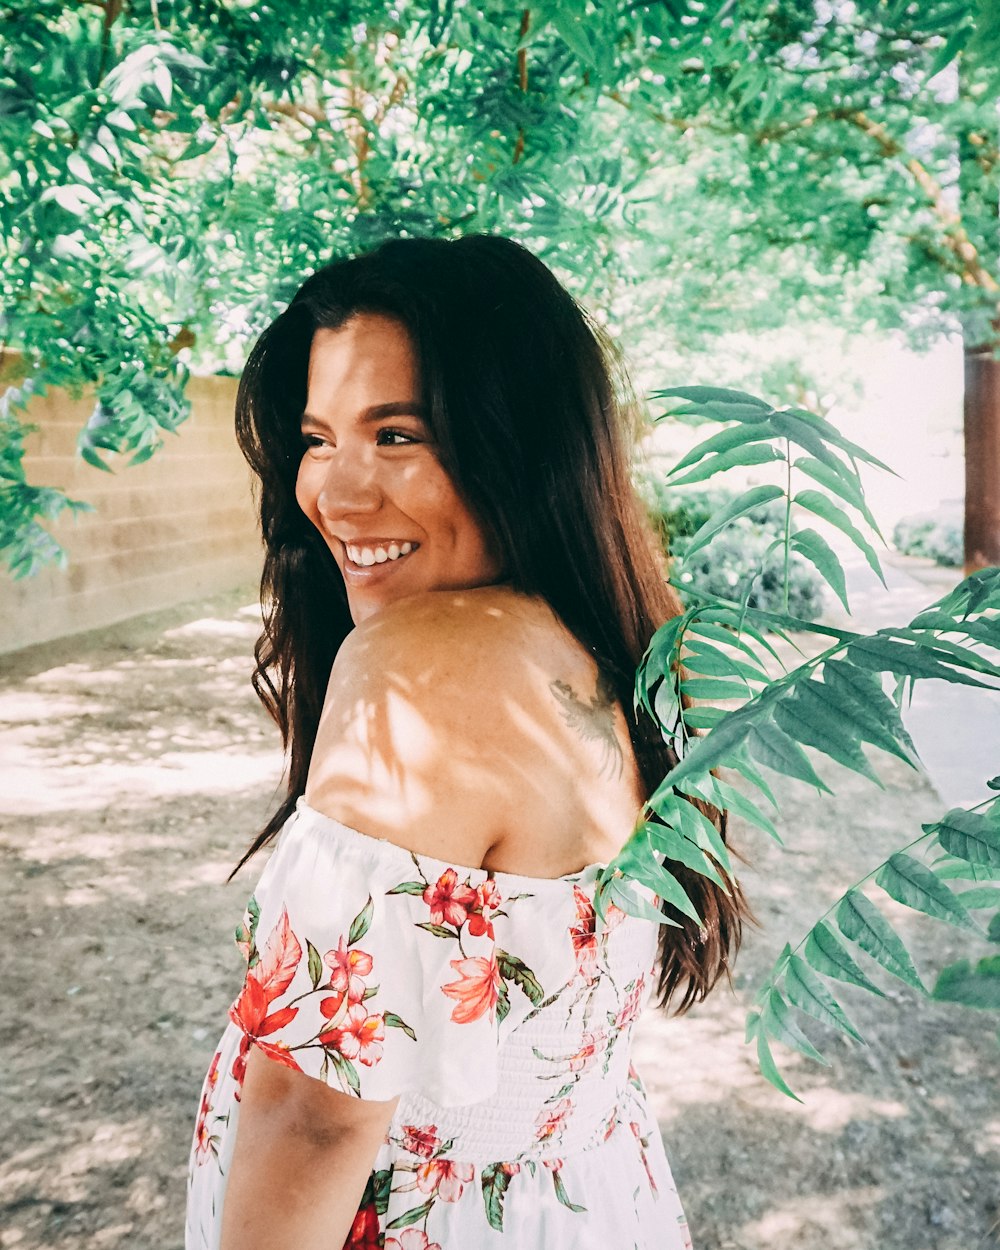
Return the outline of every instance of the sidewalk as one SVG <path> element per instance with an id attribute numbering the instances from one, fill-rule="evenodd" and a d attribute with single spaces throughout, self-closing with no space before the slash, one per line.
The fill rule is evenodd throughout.
<path id="1" fill-rule="evenodd" d="M 933 680 L 917 681 L 911 705 L 903 711 L 903 719 L 937 792 L 947 806 L 973 805 L 990 796 L 985 782 L 1000 773 L 1000 692 Z M 881 556 L 888 589 L 883 588 L 860 554 L 852 548 L 838 551 L 845 569 L 852 613 L 849 618 L 831 594 L 823 620 L 868 633 L 889 625 L 903 625 L 961 581 L 961 570 L 943 568 L 890 553 Z"/>

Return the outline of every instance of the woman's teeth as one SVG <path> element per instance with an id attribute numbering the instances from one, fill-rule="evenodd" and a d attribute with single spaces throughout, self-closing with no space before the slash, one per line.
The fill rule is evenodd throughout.
<path id="1" fill-rule="evenodd" d="M 355 564 L 366 567 L 379 563 L 398 560 L 416 549 L 419 545 L 407 541 L 402 543 L 392 542 L 384 546 L 370 547 L 345 544 L 345 550 L 350 560 Z"/>

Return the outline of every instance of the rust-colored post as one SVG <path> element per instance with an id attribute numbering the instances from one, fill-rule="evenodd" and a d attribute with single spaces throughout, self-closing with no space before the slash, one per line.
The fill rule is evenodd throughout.
<path id="1" fill-rule="evenodd" d="M 964 555 L 966 575 L 985 566 L 1000 565 L 1000 360 L 996 359 L 991 346 L 965 348 L 964 436 L 965 444 L 965 512 Z"/>

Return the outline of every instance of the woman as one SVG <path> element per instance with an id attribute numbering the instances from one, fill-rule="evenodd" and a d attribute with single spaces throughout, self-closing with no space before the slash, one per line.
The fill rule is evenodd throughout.
<path id="1" fill-rule="evenodd" d="M 259 480 L 268 618 L 257 652 L 256 688 L 282 729 L 290 755 L 289 794 L 247 856 L 282 832 L 238 932 L 248 974 L 204 1087 L 192 1157 L 187 1232 L 188 1250 L 381 1246 L 391 1250 L 455 1250 L 486 1245 L 679 1248 L 690 1244 L 659 1136 L 628 1054 L 632 1027 L 654 978 L 661 998 L 686 1006 L 712 987 L 737 943 L 743 903 L 674 863 L 704 922 L 701 930 L 669 911 L 655 968 L 656 926 L 613 909 L 601 925 L 592 906 L 597 869 L 619 850 L 672 759 L 654 725 L 631 715 L 633 672 L 654 629 L 678 609 L 629 481 L 630 438 L 598 333 L 547 269 L 519 245 L 493 236 L 399 241 L 316 272 L 253 349 L 239 392 L 237 422 L 242 449 Z"/>

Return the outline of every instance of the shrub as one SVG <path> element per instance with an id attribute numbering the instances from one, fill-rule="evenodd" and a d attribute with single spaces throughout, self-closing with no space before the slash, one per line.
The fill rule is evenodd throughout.
<path id="1" fill-rule="evenodd" d="M 893 529 L 893 545 L 903 554 L 926 557 L 934 560 L 937 564 L 948 567 L 961 567 L 964 559 L 962 510 L 956 505 L 945 505 L 936 510 L 901 518 Z"/>
<path id="2" fill-rule="evenodd" d="M 754 578 L 748 601 L 751 607 L 769 611 L 784 611 L 783 581 L 784 555 L 779 548 L 765 558 L 767 547 L 783 534 L 785 511 L 781 501 L 763 505 L 731 524 L 688 562 L 684 558 L 687 541 L 709 517 L 736 497 L 736 493 L 722 489 L 693 491 L 682 489 L 672 490 L 658 482 L 648 481 L 641 487 L 671 562 L 671 579 L 682 595 L 686 588 L 729 599 L 742 599 L 748 578 Z M 788 612 L 807 620 L 817 620 L 823 608 L 822 580 L 812 565 L 793 552 L 790 563 Z"/>

